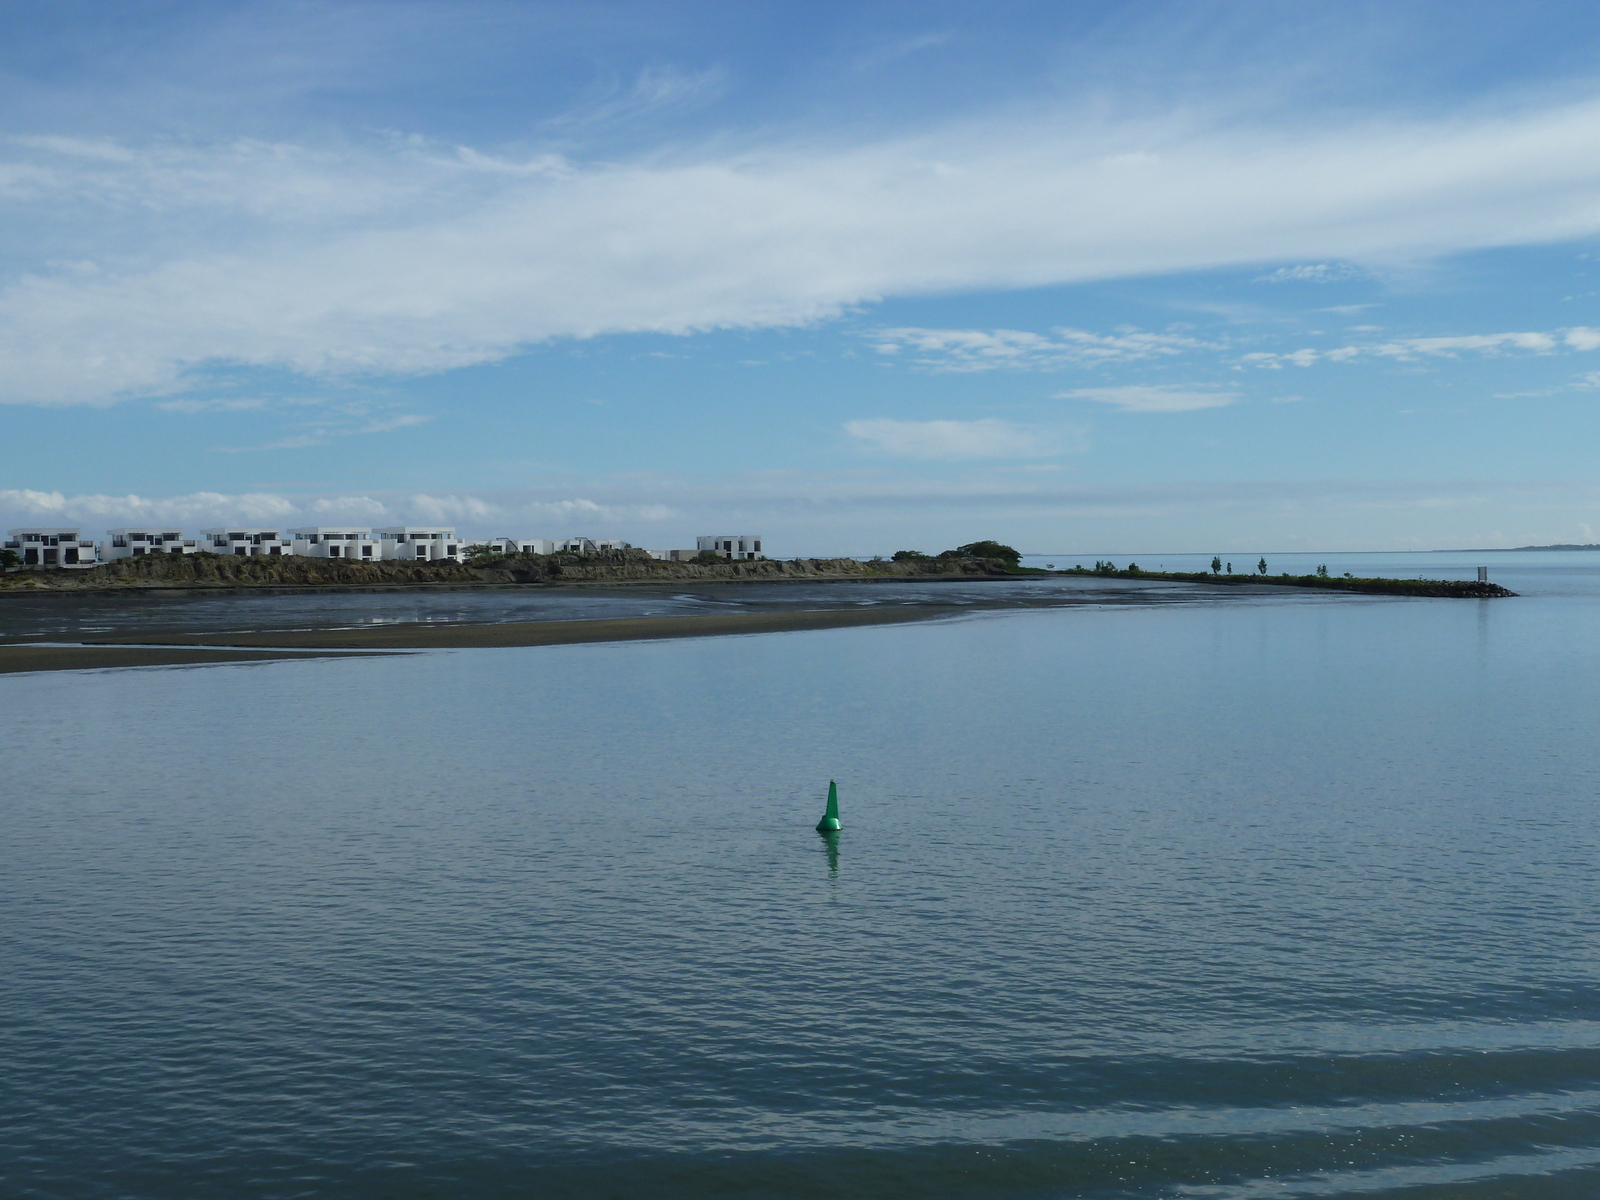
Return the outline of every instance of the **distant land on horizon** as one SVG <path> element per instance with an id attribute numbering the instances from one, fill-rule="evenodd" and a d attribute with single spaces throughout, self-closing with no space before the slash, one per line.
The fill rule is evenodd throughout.
<path id="1" fill-rule="evenodd" d="M 1436 550 L 1435 553 L 1488 553 L 1514 551 L 1595 551 L 1600 550 L 1600 544 L 1555 544 L 1517 547 L 1509 548 L 1479 548 L 1459 550 Z"/>

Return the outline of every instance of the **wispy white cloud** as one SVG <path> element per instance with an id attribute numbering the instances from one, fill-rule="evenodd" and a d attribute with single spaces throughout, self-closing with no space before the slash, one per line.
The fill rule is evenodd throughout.
<path id="1" fill-rule="evenodd" d="M 178 399 L 158 402 L 153 406 L 160 411 L 190 415 L 209 413 L 256 411 L 277 406 L 275 401 L 259 397 L 240 397 L 236 398 L 196 398 Z"/>
<path id="2" fill-rule="evenodd" d="M 1456 357 L 1463 353 L 1498 354 L 1517 351 L 1539 354 L 1550 354 L 1564 348 L 1583 352 L 1600 348 L 1600 331 L 1585 326 L 1549 332 L 1532 331 L 1411 338 L 1351 345 L 1329 349 L 1301 348 L 1291 352 L 1251 352 L 1239 357 L 1242 364 L 1268 369 L 1279 369 L 1286 365 L 1306 367 L 1320 361 L 1340 362 L 1365 357 L 1371 357 L 1410 361 L 1430 357 Z M 1374 330 L 1378 327 L 1357 327 Z"/>
<path id="3" fill-rule="evenodd" d="M 429 423 L 435 417 L 426 414 L 404 413 L 390 416 L 372 415 L 374 404 L 363 399 L 334 405 L 323 401 L 295 401 L 234 402 L 225 400 L 161 401 L 155 407 L 165 410 L 193 414 L 301 407 L 314 407 L 320 409 L 314 417 L 295 419 L 289 427 L 297 430 L 254 444 L 211 447 L 215 452 L 242 453 L 305 448 L 324 445 L 339 438 L 388 433 Z"/>
<path id="4" fill-rule="evenodd" d="M 690 71 L 671 65 L 660 64 L 647 67 L 639 72 L 630 87 L 612 86 L 586 103 L 544 123 L 549 129 L 568 130 L 574 127 L 615 124 L 703 103 L 714 98 L 724 90 L 727 80 L 727 69 L 717 66 L 698 71 Z"/>
<path id="5" fill-rule="evenodd" d="M 403 414 L 398 416 L 373 421 L 361 427 L 357 432 L 364 433 L 373 433 L 388 432 L 398 429 L 415 427 L 429 422 L 434 419 L 431 415 L 417 414 Z"/>
<path id="6" fill-rule="evenodd" d="M 499 515 L 502 511 L 500 507 L 475 496 L 454 494 L 439 496 L 419 492 L 409 498 L 409 511 L 427 524 L 439 524 L 489 520 Z"/>
<path id="7" fill-rule="evenodd" d="M 240 454 L 265 451 L 301 449 L 325 445 L 329 439 L 327 435 L 319 433 L 305 433 L 282 437 L 255 444 L 232 446 L 215 446 L 210 448 L 214 453 Z"/>
<path id="8" fill-rule="evenodd" d="M 852 65 L 858 71 L 871 70 L 912 56 L 927 50 L 950 44 L 955 37 L 951 30 L 928 32 L 892 41 L 857 56 Z"/>
<path id="9" fill-rule="evenodd" d="M 1057 328 L 1049 334 L 1004 329 L 986 330 L 901 327 L 880 329 L 869 335 L 878 353 L 898 360 L 902 355 L 917 364 L 941 371 L 968 372 L 1001 369 L 1050 370 L 1068 366 L 1128 362 L 1175 355 L 1194 350 L 1221 348 L 1219 343 L 1206 342 L 1183 334 L 1149 332 L 1125 327 L 1106 335 L 1073 328 Z"/>
<path id="10" fill-rule="evenodd" d="M 1075 389 L 1057 394 L 1063 398 L 1081 399 L 1109 405 L 1127 412 L 1186 412 L 1231 405 L 1241 398 L 1237 393 L 1209 390 L 1200 390 L 1164 385 L 1126 385 Z"/>
<path id="11" fill-rule="evenodd" d="M 1355 277 L 1362 273 L 1358 269 L 1347 263 L 1318 263 L 1282 267 L 1258 277 L 1255 282 L 1278 283 L 1296 282 L 1315 283 L 1331 283 Z"/>
<path id="12" fill-rule="evenodd" d="M 893 456 L 926 459 L 1041 458 L 1082 447 L 1084 435 L 1080 429 L 1030 427 L 992 419 L 968 421 L 943 420 L 909 421 L 886 419 L 859 419 L 846 422 L 844 430 L 858 442 Z"/>
<path id="13" fill-rule="evenodd" d="M 542 521 L 556 521 L 566 524 L 587 521 L 602 521 L 611 523 L 627 521 L 659 522 L 683 515 L 676 509 L 660 503 L 640 503 L 606 504 L 583 498 L 554 500 L 532 500 L 517 507 L 517 513 Z"/>
<path id="14" fill-rule="evenodd" d="M 314 376 L 407 375 L 496 360 L 542 340 L 630 331 L 678 332 L 804 324 L 886 296 L 1036 286 L 1268 261 L 1369 263 L 1590 235 L 1600 230 L 1600 161 L 1591 152 L 1600 100 L 1482 116 L 1250 129 L 1228 115 L 1116 119 L 1070 111 L 971 119 L 908 138 L 803 141 L 732 150 L 727 142 L 593 165 L 536 152 L 520 159 L 402 137 L 334 148 L 237 140 L 213 143 L 10 140 L 0 151 L 1 214 L 22 262 L 0 285 L 0 401 L 101 404 L 126 395 L 172 395 L 196 367 L 218 363 L 267 366 Z M 1042 347 L 1011 340 L 918 352 L 977 366 L 1133 352 L 1061 334 Z M 670 96 L 680 83 L 638 81 L 645 102 Z M 93 272 L 46 265 L 67 260 L 97 265 Z"/>
<path id="15" fill-rule="evenodd" d="M 322 518 L 337 517 L 349 521 L 380 520 L 389 514 L 389 508 L 380 501 L 365 495 L 357 496 L 342 495 L 334 497 L 319 498 L 310 502 L 307 507 L 312 514 Z"/>

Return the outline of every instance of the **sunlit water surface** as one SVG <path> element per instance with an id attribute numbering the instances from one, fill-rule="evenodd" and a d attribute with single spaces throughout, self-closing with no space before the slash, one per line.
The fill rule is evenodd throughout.
<path id="1" fill-rule="evenodd" d="M 1491 569 L 1523 597 L 1492 602 L 1226 593 L 1156 605 L 1076 604 L 919 625 L 657 643 L 429 653 L 388 658 L 9 676 L 0 680 L 9 749 L 0 822 L 0 1195 L 98 1197 L 1591 1197 L 1600 1194 L 1600 780 L 1600 567 L 1584 554 Z M 839 779 L 846 830 L 831 844 L 813 832 L 829 777 Z"/>

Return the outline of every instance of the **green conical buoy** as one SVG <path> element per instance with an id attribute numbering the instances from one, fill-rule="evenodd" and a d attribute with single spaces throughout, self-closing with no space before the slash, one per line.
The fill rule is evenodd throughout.
<path id="1" fill-rule="evenodd" d="M 816 827 L 819 833 L 835 832 L 841 830 L 841 824 L 838 811 L 838 799 L 836 782 L 830 780 L 830 783 L 825 814 Z"/>

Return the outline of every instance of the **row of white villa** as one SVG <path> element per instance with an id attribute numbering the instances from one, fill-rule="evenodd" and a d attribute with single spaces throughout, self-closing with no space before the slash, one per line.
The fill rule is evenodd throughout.
<path id="1" fill-rule="evenodd" d="M 98 543 L 81 537 L 81 527 L 39 527 L 12 529 L 3 547 L 16 553 L 22 567 L 83 568 L 122 558 L 154 554 L 292 555 L 372 561 L 429 561 L 465 559 L 468 543 L 458 537 L 453 526 L 339 527 L 316 526 L 288 528 L 217 527 L 200 531 L 199 538 L 186 538 L 182 531 L 124 527 L 107 531 L 107 539 Z M 555 540 L 501 538 L 484 542 L 499 553 L 594 555 L 632 549 L 628 542 L 580 537 Z M 725 559 L 763 559 L 761 538 L 756 535 L 706 535 L 698 538 L 696 549 L 647 551 L 654 559 L 685 562 L 707 551 Z"/>

